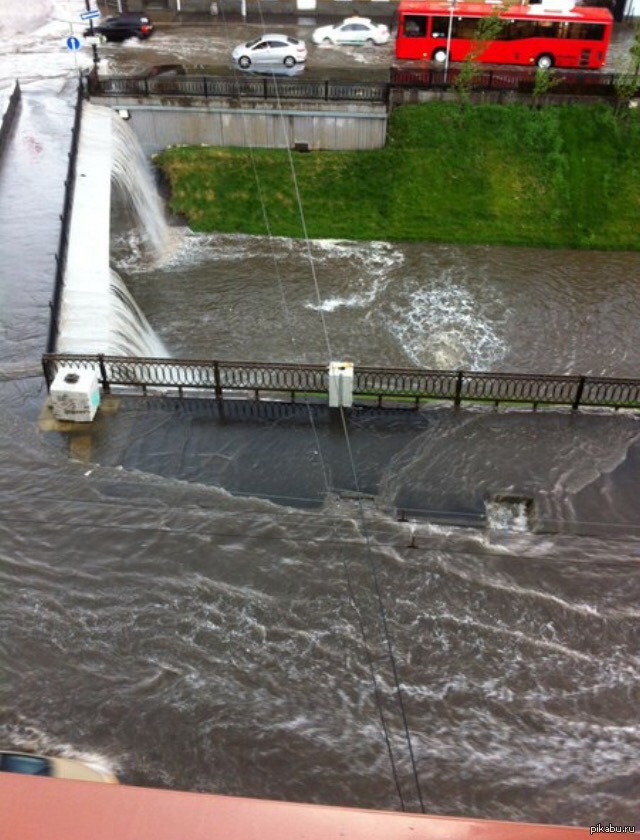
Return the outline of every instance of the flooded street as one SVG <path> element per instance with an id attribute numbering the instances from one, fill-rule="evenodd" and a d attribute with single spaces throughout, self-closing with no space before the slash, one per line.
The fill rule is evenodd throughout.
<path id="1" fill-rule="evenodd" d="M 0 163 L 0 233 L 3 243 L 0 390 L 0 585 L 2 592 L 0 738 L 6 746 L 83 757 L 116 771 L 124 783 L 298 801 L 576 825 L 635 822 L 640 781 L 639 518 L 640 428 L 634 415 L 432 410 L 407 417 L 359 415 L 348 430 L 353 462 L 339 460 L 344 434 L 306 411 L 229 415 L 223 428 L 206 403 L 173 405 L 151 400 L 129 403 L 93 435 L 90 457 L 38 423 L 46 393 L 39 363 L 46 344 L 75 89 L 74 57 L 60 48 L 83 2 L 32 2 L 45 21 L 53 8 L 63 22 L 23 20 L 25 33 L 3 43 L 0 64 L 3 96 L 19 77 L 24 93 L 15 129 Z M 327 362 L 327 348 L 360 364 L 637 376 L 639 367 L 640 255 L 380 243 L 318 242 L 192 234 L 177 226 L 174 254 L 157 265 L 144 258 L 139 234 L 114 207 L 112 264 L 174 357 Z M 148 44 L 105 49 L 112 67 L 168 59 L 201 61 L 177 31 L 162 31 Z M 506 492 L 534 500 L 535 521 L 507 525 L 485 507 L 488 499 Z"/>

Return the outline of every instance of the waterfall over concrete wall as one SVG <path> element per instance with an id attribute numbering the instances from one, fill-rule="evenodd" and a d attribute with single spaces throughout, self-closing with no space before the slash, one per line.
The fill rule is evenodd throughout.
<path id="1" fill-rule="evenodd" d="M 110 109 L 85 103 L 77 161 L 74 201 L 69 236 L 69 245 L 62 301 L 60 327 L 57 350 L 63 352 L 166 357 L 168 353 L 120 278 L 110 267 L 110 219 L 112 176 L 125 192 L 136 212 L 144 238 L 154 258 L 160 257 L 170 238 L 161 203 L 151 176 L 150 168 L 132 132 L 121 125 L 121 119 Z"/>
<path id="2" fill-rule="evenodd" d="M 128 123 L 123 120 L 112 111 L 112 170 L 112 180 L 116 184 L 134 212 L 147 248 L 153 257 L 160 259 L 165 256 L 171 245 L 172 236 L 166 222 L 163 203 L 157 191 L 149 161 L 145 155 L 136 135 Z"/>

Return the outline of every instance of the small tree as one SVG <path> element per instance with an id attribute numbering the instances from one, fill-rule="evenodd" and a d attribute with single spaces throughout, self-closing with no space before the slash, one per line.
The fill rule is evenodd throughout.
<path id="1" fill-rule="evenodd" d="M 629 55 L 625 72 L 617 75 L 614 81 L 614 85 L 617 99 L 616 104 L 616 115 L 625 110 L 632 98 L 637 94 L 640 87 L 640 24 L 637 24 L 635 29 L 633 42 L 629 50 Z"/>
<path id="2" fill-rule="evenodd" d="M 461 103 L 468 104 L 470 95 L 475 81 L 480 72 L 478 60 L 492 41 L 497 38 L 504 26 L 505 21 L 500 16 L 501 12 L 506 11 L 511 4 L 506 3 L 495 8 L 489 16 L 479 19 L 476 29 L 472 47 L 463 62 L 454 86 Z"/>
<path id="3" fill-rule="evenodd" d="M 545 98 L 559 82 L 551 69 L 546 70 L 541 68 L 537 68 L 534 79 L 534 85 L 532 93 L 532 107 L 541 108 Z"/>

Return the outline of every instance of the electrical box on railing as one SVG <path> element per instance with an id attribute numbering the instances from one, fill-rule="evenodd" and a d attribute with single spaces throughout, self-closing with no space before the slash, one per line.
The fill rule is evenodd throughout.
<path id="1" fill-rule="evenodd" d="M 343 407 L 350 408 L 353 404 L 354 367 L 352 362 L 331 362 L 329 366 L 329 403 L 330 407 Z"/>
<path id="2" fill-rule="evenodd" d="M 100 403 L 100 390 L 97 372 L 90 370 L 80 370 L 68 368 L 60 368 L 50 388 L 50 399 L 54 417 L 59 420 L 77 422 L 92 422 Z"/>

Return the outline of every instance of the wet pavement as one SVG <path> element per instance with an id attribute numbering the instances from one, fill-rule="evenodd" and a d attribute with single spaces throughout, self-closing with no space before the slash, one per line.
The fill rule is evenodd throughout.
<path id="1" fill-rule="evenodd" d="M 152 38 L 143 43 L 106 44 L 99 47 L 99 53 L 128 73 L 132 67 L 139 73 L 141 58 L 148 64 L 182 62 L 189 72 L 199 73 L 204 72 L 221 73 L 231 68 L 230 55 L 234 46 L 268 30 L 281 32 L 305 40 L 309 48 L 309 56 L 305 68 L 305 76 L 325 74 L 351 79 L 375 80 L 386 79 L 389 68 L 395 64 L 393 37 L 389 44 L 372 48 L 316 46 L 310 43 L 313 30 L 318 26 L 337 21 L 351 14 L 351 4 L 342 3 L 331 16 L 314 13 L 297 14 L 269 12 L 269 7 L 262 4 L 248 7 L 246 19 L 237 12 L 220 14 L 216 16 L 198 13 L 177 13 L 164 10 L 153 10 L 149 13 L 157 28 Z M 627 68 L 629 48 L 633 41 L 635 25 L 629 21 L 615 24 L 605 72 L 622 72 Z M 377 4 L 374 8 L 366 10 L 366 16 L 393 25 L 394 4 Z M 147 60 L 151 51 L 156 55 L 156 60 Z"/>

